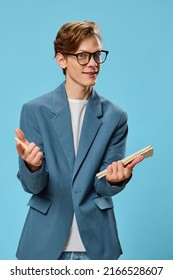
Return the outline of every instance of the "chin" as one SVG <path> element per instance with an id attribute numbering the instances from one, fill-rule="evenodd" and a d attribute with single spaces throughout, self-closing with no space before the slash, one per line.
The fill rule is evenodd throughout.
<path id="1" fill-rule="evenodd" d="M 88 82 L 88 86 L 94 86 L 96 83 L 96 79 L 94 80 L 92 80 Z"/>

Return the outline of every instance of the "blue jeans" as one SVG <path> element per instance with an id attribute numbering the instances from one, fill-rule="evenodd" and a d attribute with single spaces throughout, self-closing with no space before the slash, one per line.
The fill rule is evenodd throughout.
<path id="1" fill-rule="evenodd" d="M 89 259 L 86 252 L 62 252 L 62 253 L 58 259 L 59 260 L 89 260 Z"/>

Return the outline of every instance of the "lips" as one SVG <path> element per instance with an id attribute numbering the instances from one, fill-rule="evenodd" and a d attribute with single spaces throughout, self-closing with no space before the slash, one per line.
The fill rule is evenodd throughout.
<path id="1" fill-rule="evenodd" d="M 93 75 L 97 75 L 99 73 L 97 72 L 83 72 L 83 74 Z"/>

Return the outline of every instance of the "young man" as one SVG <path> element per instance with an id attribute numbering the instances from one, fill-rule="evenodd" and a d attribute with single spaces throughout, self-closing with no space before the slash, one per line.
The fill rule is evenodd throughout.
<path id="1" fill-rule="evenodd" d="M 22 109 L 20 128 L 16 129 L 16 133 L 21 142 L 17 142 L 17 150 L 20 157 L 18 176 L 25 191 L 33 194 L 28 204 L 30 208 L 20 240 L 17 253 L 18 259 L 117 259 L 122 252 L 119 241 L 113 207 L 112 196 L 122 191 L 131 176 L 133 167 L 142 160 L 142 156 L 136 159 L 125 167 L 121 160 L 125 154 L 125 146 L 128 128 L 127 123 L 127 115 L 123 110 L 97 94 L 93 87 L 99 73 L 101 64 L 107 59 L 108 51 L 102 50 L 102 39 L 98 28 L 94 22 L 72 22 L 63 25 L 57 35 L 54 43 L 56 60 L 65 75 L 65 81 L 55 90 L 36 99 L 24 105 Z M 96 174 L 107 167 L 107 176 L 101 179 L 96 178 Z"/>

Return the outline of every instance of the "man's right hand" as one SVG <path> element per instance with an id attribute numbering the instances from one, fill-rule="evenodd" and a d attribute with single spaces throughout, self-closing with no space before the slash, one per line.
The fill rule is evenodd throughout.
<path id="1" fill-rule="evenodd" d="M 16 141 L 16 148 L 20 157 L 25 161 L 26 165 L 31 172 L 33 172 L 37 171 L 41 168 L 43 155 L 38 146 L 37 147 L 35 143 L 29 143 L 26 139 L 24 134 L 21 129 L 17 128 L 15 130 L 17 136 L 20 141 Z"/>

